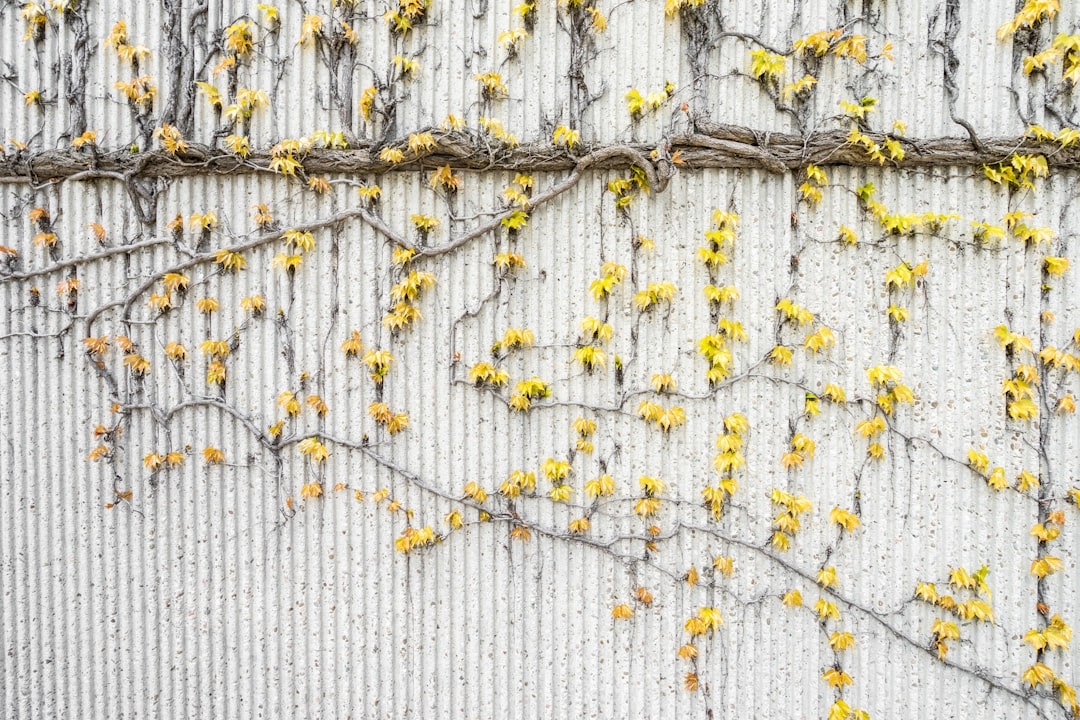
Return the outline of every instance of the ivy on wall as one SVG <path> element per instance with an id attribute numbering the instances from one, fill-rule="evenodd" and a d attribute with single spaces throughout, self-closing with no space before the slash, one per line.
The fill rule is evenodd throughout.
<path id="1" fill-rule="evenodd" d="M 304 9 L 300 27 L 284 26 L 279 8 L 264 3 L 212 29 L 204 8 L 164 7 L 172 21 L 193 31 L 159 49 L 141 45 L 121 19 L 106 28 L 91 27 L 85 5 L 25 3 L 17 13 L 42 83 L 9 74 L 30 112 L 53 112 L 62 99 L 69 126 L 61 137 L 10 139 L 0 155 L 0 181 L 15 183 L 21 235 L 0 246 L 0 280 L 24 303 L 8 308 L 16 328 L 2 339 L 26 336 L 65 348 L 100 383 L 109 399 L 86 456 L 107 480 L 102 510 L 140 512 L 141 499 L 186 466 L 234 464 L 249 441 L 270 461 L 284 523 L 308 503 L 371 502 L 389 509 L 401 554 L 453 552 L 454 536 L 479 523 L 499 523 L 520 543 L 540 535 L 612 557 L 639 578 L 611 610 L 612 620 L 630 622 L 655 600 L 650 583 L 717 588 L 738 570 L 727 550 L 686 568 L 673 566 L 665 549 L 689 532 L 769 560 L 793 582 L 777 601 L 819 626 L 834 662 L 820 670 L 832 720 L 870 716 L 850 701 L 847 653 L 859 640 L 844 623 L 847 612 L 859 613 L 909 645 L 1045 716 L 1080 712 L 1062 661 L 1073 640 L 1066 608 L 1050 607 L 1048 585 L 1062 580 L 1068 507 L 1080 502 L 1069 468 L 1055 467 L 1050 446 L 1075 411 L 1080 334 L 1054 313 L 1070 270 L 1068 233 L 1039 217 L 1039 194 L 1059 169 L 1074 163 L 1080 133 L 1059 100 L 1072 91 L 1080 66 L 1080 36 L 1048 33 L 1060 8 L 1055 0 L 1030 0 L 1000 27 L 998 41 L 1012 41 L 1020 76 L 1040 75 L 1052 88 L 1045 108 L 1057 130 L 1031 122 L 1022 138 L 981 137 L 956 111 L 956 3 L 947 3 L 937 51 L 944 57 L 946 102 L 965 139 L 911 137 L 903 119 L 881 120 L 873 95 L 821 98 L 816 83 L 826 64 L 848 64 L 870 77 L 898 54 L 874 5 L 836 25 L 777 46 L 727 25 L 718 2 L 669 0 L 656 22 L 678 23 L 693 85 L 632 88 L 622 96 L 631 128 L 659 116 L 666 131 L 649 142 L 594 142 L 583 117 L 612 88 L 589 72 L 615 9 L 577 2 L 520 4 L 490 52 L 500 61 L 474 70 L 475 105 L 433 127 L 401 128 L 413 81 L 427 71 L 423 35 L 438 9 L 421 0 L 407 0 L 376 17 L 358 2 Z M 860 520 L 865 470 L 919 447 L 997 492 L 1017 493 L 1031 514 L 1033 626 L 1023 632 L 1031 663 L 992 671 L 949 655 L 979 624 L 995 624 L 990 567 L 945 567 L 913 588 L 908 604 L 932 607 L 933 623 L 914 632 L 844 593 L 853 576 L 831 559 L 840 545 L 868 531 Z M 892 260 L 880 279 L 888 341 L 855 387 L 837 380 L 844 338 L 830 312 L 800 299 L 800 247 L 789 257 L 789 292 L 777 296 L 765 318 L 746 314 L 738 262 L 746 211 L 732 199 L 705 210 L 691 261 L 707 282 L 691 288 L 652 272 L 651 255 L 666 251 L 641 211 L 687 176 L 713 168 L 764 170 L 792 188 L 790 226 L 798 239 L 852 253 L 887 251 Z M 902 241 L 925 238 L 976 252 L 1018 252 L 1041 302 L 1039 337 L 1024 336 L 1007 321 L 990 329 L 1004 359 L 1002 420 L 1035 449 L 1036 463 L 1022 468 L 974 443 L 959 456 L 904 417 L 924 402 L 896 358 L 912 324 L 929 311 L 936 268 L 927 258 L 900 255 Z M 429 299 L 440 292 L 442 262 L 491 245 L 489 295 L 451 318 L 441 355 L 451 357 L 449 390 L 492 400 L 512 418 L 570 415 L 566 447 L 555 447 L 534 466 L 508 468 L 451 488 L 392 459 L 386 448 L 407 438 L 415 421 L 407 393 L 386 393 L 388 381 L 412 382 L 397 353 L 426 315 L 447 312 Z M 561 343 L 513 320 L 490 337 L 476 337 L 476 319 L 528 291 L 519 278 L 531 268 L 522 241 L 540 215 L 588 182 L 605 188 L 597 212 L 619 238 L 620 251 L 597 257 L 594 279 L 578 290 L 590 308 Z M 344 328 L 333 311 L 323 331 L 318 370 L 297 366 L 295 289 L 320 253 L 338 286 L 343 237 L 354 226 L 385 240 L 388 256 L 373 325 Z M 798 397 L 799 410 L 765 428 L 750 426 L 750 408 L 735 408 L 695 443 L 715 449 L 709 476 L 674 494 L 661 456 L 647 472 L 626 474 L 619 449 L 640 437 L 688 435 L 695 413 L 732 389 L 764 382 L 781 398 Z M 566 115 L 541 138 L 520 138 L 497 115 L 514 90 L 502 73 L 520 58 L 543 14 L 568 38 Z M 257 146 L 251 127 L 283 97 L 253 84 L 260 68 L 307 55 L 316 59 L 332 78 L 326 90 L 340 127 Z M 846 165 L 897 174 L 961 167 L 1009 208 L 1001 217 L 962 217 L 950 207 L 921 212 L 887 206 L 875 184 L 835 182 Z M 333 211 L 290 225 L 278 219 L 291 208 L 260 201 L 253 205 L 246 233 L 224 208 L 192 208 L 168 218 L 170 184 L 189 178 L 255 173 L 278 177 L 296 203 L 325 201 Z M 737 79 L 763 94 L 795 131 L 772 134 L 711 121 L 713 57 L 726 42 L 746 51 Z M 817 453 L 822 412 L 845 419 L 859 453 L 848 501 L 827 509 L 805 494 L 801 479 Z M 684 688 L 713 708 L 707 649 L 725 620 L 723 606 L 703 604 L 681 621 L 682 635 L 671 651 L 685 665 Z M 130 116 L 135 139 L 118 145 L 93 123 L 82 88 L 97 51 L 121 68 L 113 89 Z M 108 212 L 84 229 L 65 226 L 58 187 L 121 186 L 135 225 L 118 234 Z M 447 508 L 443 517 L 422 517 L 387 487 L 358 487 L 326 470 L 329 457 L 357 453 Z M 694 306 L 711 327 L 682 351 L 694 359 L 678 369 L 656 366 L 640 339 L 650 324 L 677 325 L 680 309 Z M 335 399 L 322 390 L 335 367 L 365 381 L 366 432 L 335 424 Z M 265 387 L 236 360 L 269 331 L 277 340 L 288 387 Z M 195 408 L 219 413 L 237 434 L 194 448 L 179 436 L 178 421 Z M 83 284 L 103 262 L 145 255 L 156 259 L 103 299 Z M 766 493 L 771 514 L 752 536 L 733 532 L 730 516 L 749 492 Z M 360 23 L 382 23 L 395 54 L 382 69 L 359 46 Z M 431 204 L 412 208 L 382 189 L 408 173 L 421 179 Z M 826 524 L 834 537 L 822 557 L 800 558 L 800 531 L 809 523 Z M 603 400 L 568 397 L 559 388 L 571 374 L 605 385 Z M 254 275 L 257 288 L 230 307 L 219 299 L 220 288 Z M 777 457 L 754 456 L 755 435 L 780 433 L 783 447 Z M 485 174 L 507 180 L 496 197 L 478 198 L 469 186 Z M 59 36 L 72 40 L 57 78 L 45 50 Z M 821 209 L 839 195 L 856 199 L 857 215 L 837 218 Z M 549 374 L 520 373 L 519 358 L 552 358 Z M 784 482 L 763 490 L 750 477 L 765 466 Z M 833 107 L 826 130 L 817 127 L 822 102 Z M 157 79 L 145 69 L 154 58 L 167 69 Z M 32 330 L 43 317 L 55 330 Z M 811 218 L 825 233 L 800 227 Z M 815 586 L 814 599 L 793 586 Z"/>

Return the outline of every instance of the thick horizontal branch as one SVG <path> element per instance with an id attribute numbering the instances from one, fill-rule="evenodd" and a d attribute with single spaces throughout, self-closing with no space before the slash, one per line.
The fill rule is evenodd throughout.
<path id="1" fill-rule="evenodd" d="M 567 171 L 575 169 L 583 158 L 593 156 L 590 166 L 599 169 L 626 169 L 634 155 L 657 158 L 654 148 L 642 143 L 581 146 L 574 149 L 538 144 L 509 148 L 469 134 L 437 132 L 435 137 L 437 144 L 431 151 L 417 155 L 406 150 L 404 160 L 395 164 L 379 159 L 379 146 L 340 150 L 315 149 L 299 158 L 306 174 L 374 174 L 397 170 L 429 169 L 447 164 L 460 170 Z M 44 183 L 64 180 L 158 178 L 237 173 L 269 172 L 271 157 L 267 152 L 253 152 L 247 159 L 207 146 L 192 145 L 177 157 L 163 152 L 133 153 L 121 151 L 102 153 L 86 149 L 0 155 L 0 181 Z M 684 168 L 759 168 L 778 173 L 796 170 L 810 163 L 827 166 L 878 166 L 862 147 L 848 143 L 845 131 L 833 131 L 803 136 L 758 131 L 738 126 L 704 125 L 698 133 L 672 137 L 665 142 L 662 154 L 665 159 L 678 153 Z M 889 165 L 903 167 L 951 166 L 977 166 L 1002 162 L 1015 152 L 1044 154 L 1050 166 L 1080 165 L 1080 148 L 1067 148 L 1022 137 L 982 138 L 978 148 L 969 138 L 908 139 L 893 136 L 904 148 L 903 162 L 889 161 Z M 885 135 L 869 134 L 876 142 L 883 142 Z"/>

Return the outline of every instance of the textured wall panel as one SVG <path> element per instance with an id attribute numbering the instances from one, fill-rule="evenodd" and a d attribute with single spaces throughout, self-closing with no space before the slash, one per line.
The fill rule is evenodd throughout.
<path id="1" fill-rule="evenodd" d="M 773 717 L 825 715 L 834 696 L 819 675 L 836 661 L 813 611 L 783 608 L 780 595 L 799 587 L 807 604 L 831 598 L 855 641 L 840 663 L 856 680 L 843 698 L 879 718 L 904 714 L 917 690 L 930 717 L 1012 717 L 1051 708 L 1045 700 L 1026 700 L 1018 677 L 1033 655 L 1019 637 L 1037 624 L 1031 525 L 1039 518 L 1036 491 L 995 493 L 965 463 L 968 448 L 981 448 L 1013 478 L 1024 467 L 1039 472 L 1038 433 L 1048 432 L 1044 497 L 1057 508 L 1076 479 L 1076 417 L 1049 414 L 1033 424 L 1008 420 L 1000 388 L 1011 369 L 992 332 L 997 324 L 1066 349 L 1076 320 L 1076 287 L 1068 280 L 1040 294 L 1042 251 L 1010 239 L 987 247 L 972 239 L 969 220 L 1000 217 L 1009 201 L 967 170 L 914 175 L 837 169 L 818 209 L 798 205 L 791 181 L 745 170 L 678 174 L 664 194 L 641 196 L 621 218 L 597 173 L 536 212 L 516 239 L 487 235 L 442 258 L 415 261 L 439 282 L 416 303 L 425 317 L 395 338 L 379 323 L 394 279 L 388 244 L 357 219 L 321 231 L 294 277 L 270 265 L 281 240 L 245 253 L 249 268 L 232 277 L 207 261 L 191 269 L 187 296 L 161 318 L 145 304 L 150 290 L 133 299 L 127 327 L 114 307 L 96 318 L 92 336 L 128 334 L 153 366 L 142 380 L 124 370 L 115 346 L 103 361 L 133 413 L 115 447 L 116 464 L 86 462 L 96 424 L 110 422 L 111 390 L 81 348 L 87 315 L 184 257 L 162 226 L 157 247 L 83 264 L 74 316 L 54 289 L 63 272 L 5 282 L 3 444 L 3 679 L 5 716 L 274 716 L 613 717 L 670 710 Z M 250 205 L 267 202 L 284 228 L 310 223 L 357 202 L 345 183 L 327 197 L 299 202 L 292 185 L 275 178 L 178 179 L 159 194 L 161 225 L 178 213 L 217 211 L 209 248 L 236 244 L 253 231 Z M 91 192 L 69 184 L 47 192 L 6 185 L 5 233 L 18 240 L 20 270 L 48 269 L 53 260 L 29 243 L 28 210 L 48 206 L 63 244 L 59 260 L 101 250 L 85 222 L 102 222 L 112 243 L 139 242 L 113 183 Z M 735 247 L 712 281 L 740 288 L 733 312 L 749 339 L 733 345 L 733 376 L 710 391 L 695 342 L 716 327 L 701 292 L 710 277 L 694 256 L 717 206 L 741 215 Z M 933 608 L 912 599 L 916 583 L 934 581 L 944 591 L 951 568 L 989 566 L 995 624 L 965 623 L 943 666 L 929 649 Z M 552 397 L 527 414 L 510 412 L 501 393 L 472 388 L 465 375 L 509 325 L 533 329 L 537 344 L 504 360 L 513 380 L 536 374 L 551 383 Z M 723 417 L 737 410 L 751 421 L 739 490 L 718 524 L 700 506 Z M 918 399 L 891 417 L 883 461 L 870 461 L 855 423 L 873 415 L 865 369 L 884 362 L 897 365 Z M 587 288 L 607 259 L 632 269 L 607 304 L 609 366 L 589 375 L 572 358 L 583 316 L 605 312 Z M 355 328 L 369 347 L 391 348 L 396 360 L 380 396 L 394 409 L 410 412 L 410 429 L 392 438 L 366 414 L 377 393 L 359 359 L 346 359 L 339 346 Z M 869 180 L 895 212 L 956 212 L 941 230 L 901 237 L 881 235 L 850 192 Z M 411 211 L 450 217 L 421 174 L 385 176 L 382 218 L 404 229 Z M 701 606 L 716 606 L 727 621 L 714 637 L 699 640 L 698 672 L 709 694 L 683 691 L 682 623 Z M 806 495 L 814 505 L 788 553 L 769 549 L 772 487 Z M 1065 569 L 1047 578 L 1042 601 L 1067 618 L 1077 606 L 1075 537 L 1069 524 L 1053 546 Z M 328 402 L 325 419 L 307 409 L 285 429 L 281 460 L 253 436 L 282 416 L 277 394 L 302 389 Z M 1057 251 L 1071 256 L 1071 177 L 1049 181 L 1031 210 L 1058 230 Z M 838 343 L 817 356 L 800 348 L 807 329 L 777 325 L 776 301 L 785 296 L 803 305 L 834 331 Z M 885 272 L 904 260 L 930 269 L 905 298 L 912 317 L 895 333 L 886 316 Z M 645 524 L 631 510 L 643 473 L 666 481 L 659 548 L 644 559 Z M 457 506 L 468 524 L 435 547 L 403 555 L 392 548 L 407 522 L 446 531 L 443 516 Z M 453 212 L 464 218 L 492 207 L 508 175 L 467 173 Z M 233 340 L 223 401 L 207 382 L 199 344 L 208 337 Z M 571 504 L 551 503 L 539 466 L 546 457 L 573 458 Z M 665 435 L 635 416 L 642 398 L 685 407 L 687 424 Z M 538 472 L 538 497 L 509 502 L 493 495 L 513 468 Z M 631 302 L 634 291 L 661 279 L 678 286 L 677 301 L 640 314 Z M 804 394 L 839 382 L 852 402 L 803 419 Z M 794 427 L 817 441 L 817 453 L 796 471 L 780 465 Z M 619 483 L 615 496 L 590 510 L 583 485 L 606 468 Z M 578 415 L 597 418 L 596 453 L 570 455 Z M 469 480 L 488 489 L 491 524 L 459 500 Z M 490 258 L 511 247 L 529 263 L 514 279 L 501 279 Z M 331 450 L 322 467 L 302 460 L 295 443 L 315 433 Z M 858 510 L 863 526 L 843 538 L 827 514 L 835 506 Z M 144 454 L 186 452 L 182 466 L 150 475 Z M 508 513 L 519 513 L 534 530 L 530 543 L 508 539 Z M 676 395 L 657 399 L 648 380 L 669 371 L 680 381 Z M 778 335 L 795 353 L 788 369 L 764 361 Z M 593 529 L 579 540 L 563 535 L 569 520 L 592 511 Z M 815 590 L 816 573 L 827 564 L 837 568 L 836 592 Z M 258 291 L 268 304 L 259 318 L 240 310 L 239 300 Z M 709 569 L 715 555 L 732 555 L 736 573 L 728 580 Z M 205 467 L 200 451 L 209 444 L 226 450 L 226 465 Z M 173 339 L 189 347 L 188 360 L 172 365 L 162 348 Z M 1046 660 L 1066 679 L 1076 655 L 1057 651 Z M 841 221 L 860 233 L 857 248 L 835 241 Z M 301 501 L 301 484 L 321 480 L 325 497 Z M 218 298 L 222 309 L 208 317 L 194 308 L 204 295 Z M 632 620 L 613 620 L 610 609 L 623 602 L 637 608 Z M 632 600 L 639 584 L 655 593 L 652 608 Z M 679 580 L 692 564 L 704 575 L 696 588 Z M 656 249 L 633 251 L 632 237 L 648 233 Z M 133 497 L 114 508 L 114 477 Z M 1077 387 L 1071 373 L 1048 396 Z M 30 286 L 41 288 L 41 306 L 28 302 Z M 197 243 L 198 234 L 185 229 L 181 248 Z M 371 494 L 383 487 L 391 494 L 376 507 Z M 537 175 L 538 190 L 559 179 Z M 622 357 L 622 383 L 610 363 Z M 1039 327 L 1044 309 L 1058 317 Z"/>
<path id="2" fill-rule="evenodd" d="M 424 126 L 438 126 L 449 112 L 463 116 L 474 129 L 480 116 L 499 119 L 524 142 L 548 139 L 557 123 L 575 124 L 586 142 L 646 141 L 688 129 L 681 102 L 703 118 L 765 130 L 808 133 L 847 128 L 837 102 L 871 96 L 881 101 L 869 124 L 878 131 L 889 131 L 895 118 L 907 123 L 911 136 L 936 137 L 966 134 L 950 117 L 946 68 L 955 63 L 955 114 L 983 135 L 1017 135 L 1031 122 L 1075 124 L 1075 110 L 1059 59 L 1043 73 L 1023 74 L 1022 59 L 1047 48 L 1056 34 L 1072 32 L 1077 9 L 1069 4 L 1035 33 L 997 41 L 994 32 L 1015 14 L 1014 3 L 911 2 L 862 4 L 813 2 L 763 4 L 743 1 L 726 4 L 697 30 L 691 21 L 665 15 L 661 3 L 598 4 L 608 23 L 606 32 L 577 31 L 555 3 L 537 3 L 534 27 L 511 58 L 499 37 L 524 23 L 508 3 L 432 3 L 426 20 L 403 37 L 391 35 L 384 19 L 385 4 L 362 0 L 355 3 L 279 4 L 276 23 L 254 7 L 209 2 L 203 11 L 188 3 L 132 7 L 100 2 L 81 3 L 75 17 L 47 9 L 48 25 L 39 42 L 23 40 L 26 26 L 15 3 L 0 6 L 0 58 L 7 82 L 0 86 L 0 99 L 9 110 L 0 124 L 3 134 L 39 149 L 62 148 L 82 130 L 97 130 L 101 147 L 120 150 L 134 143 L 146 148 L 157 118 L 169 118 L 195 141 L 212 145 L 233 130 L 192 82 L 217 85 L 227 106 L 238 87 L 267 91 L 272 105 L 258 110 L 240 130 L 258 147 L 321 130 L 342 130 L 361 140 L 394 140 Z M 818 77 L 817 91 L 804 103 L 778 102 L 750 76 L 750 52 L 760 45 L 789 53 L 794 40 L 835 27 L 866 38 L 867 62 L 831 56 L 805 62 L 790 57 L 780 84 L 796 81 L 808 71 Z M 662 90 L 668 80 L 677 86 L 673 98 L 659 110 L 631 123 L 624 95 L 634 87 L 644 95 Z M 226 28 L 237 22 L 252 21 L 253 51 L 232 69 L 218 67 L 226 55 Z M 360 94 L 371 85 L 398 98 L 389 122 L 364 123 L 359 110 Z M 127 44 L 152 51 L 134 67 L 102 43 L 121 19 L 127 24 Z M 132 109 L 114 84 L 148 75 L 157 91 L 153 103 Z M 497 71 L 508 86 L 506 98 L 485 101 L 475 75 Z M 305 16 L 321 17 L 324 45 L 298 44 Z M 421 64 L 415 81 L 400 81 L 392 59 L 400 55 Z M 580 59 L 580 90 L 568 77 L 576 58 Z M 41 90 L 41 102 L 26 106 L 22 94 Z M 341 21 L 357 32 L 355 46 L 344 39 Z M 886 43 L 892 43 L 892 62 L 881 56 Z M 84 78 L 70 73 L 70 67 L 84 67 Z M 696 32 L 704 45 L 690 42 Z"/>
<path id="3" fill-rule="evenodd" d="M 514 171 L 461 171 L 458 193 L 434 192 L 429 167 L 368 176 L 328 173 L 325 194 L 276 173 L 210 174 L 193 162 L 144 154 L 163 119 L 182 126 L 189 142 L 216 145 L 230 132 L 248 133 L 254 150 L 320 130 L 348 132 L 352 143 L 395 141 L 458 112 L 475 129 L 480 117 L 498 118 L 524 142 L 547 143 L 556 124 L 574 124 L 585 143 L 657 143 L 690 129 L 689 117 L 791 134 L 848 129 L 838 101 L 878 97 L 868 127 L 885 131 L 900 118 L 913 139 L 965 136 L 954 115 L 983 136 L 1018 136 L 1029 122 L 1071 128 L 1073 100 L 1058 63 L 1026 76 L 1022 60 L 1074 26 L 1077 6 L 1003 42 L 994 33 L 1016 10 L 1014 3 L 729 2 L 667 18 L 660 2 L 601 4 L 606 32 L 581 31 L 582 10 L 539 2 L 532 31 L 510 59 L 499 35 L 522 22 L 509 4 L 434 2 L 426 21 L 401 38 L 389 34 L 382 2 L 280 4 L 276 23 L 262 9 L 225 3 L 122 6 L 89 0 L 65 11 L 50 5 L 40 40 L 22 38 L 35 6 L 0 3 L 0 133 L 6 143 L 0 194 L 0 717 L 410 718 L 839 717 L 838 699 L 875 717 L 1066 718 L 1080 658 L 1070 644 L 1036 653 L 1024 635 L 1078 617 L 1080 420 L 1058 401 L 1079 394 L 1076 172 L 1065 168 L 1027 190 L 993 186 L 977 166 L 873 167 L 829 166 L 820 204 L 800 197 L 805 172 L 687 167 L 618 210 L 611 189 L 626 169 L 534 172 L 533 199 L 581 174 L 566 191 L 534 207 L 519 233 L 494 228 L 444 254 L 438 250 L 505 213 Z M 813 65 L 818 89 L 790 112 L 749 75 L 752 48 L 789 49 L 796 38 L 839 26 L 868 37 L 867 64 L 830 56 L 785 70 L 785 83 Z M 37 152 L 67 148 L 83 130 L 96 130 L 99 148 L 149 160 L 166 176 L 39 177 Z M 717 483 L 717 439 L 733 412 L 747 416 L 737 488 L 717 519 L 704 507 L 702 490 Z M 271 105 L 231 128 L 193 82 L 266 90 Z M 385 326 L 393 288 L 414 269 L 435 279 L 413 302 L 421 317 L 398 333 Z M 729 338 L 730 373 L 710 384 L 699 342 L 726 321 L 740 322 L 746 339 Z M 775 488 L 809 501 L 787 552 L 774 547 Z M 716 209 L 739 214 L 734 238 L 712 270 L 699 258 Z M 587 316 L 611 324 L 604 365 L 590 371 L 575 359 Z M 895 365 L 915 399 L 883 412 L 867 369 Z M 250 18 L 257 48 L 234 70 L 221 66 L 225 28 Z M 341 346 L 356 330 L 366 350 L 388 349 L 394 361 L 381 385 Z M 1021 225 L 1050 228 L 1046 242 L 978 237 L 973 222 L 1002 226 L 1017 211 Z M 930 582 L 957 602 L 987 600 L 993 622 L 915 598 L 917 584 Z M 157 87 L 154 102 L 134 111 L 113 84 L 146 74 Z M 134 67 L 102 43 L 120 18 L 131 42 L 152 51 Z M 660 109 L 631 121 L 624 94 L 658 92 L 670 80 L 676 88 Z M 542 466 L 548 458 L 570 462 L 570 500 L 554 503 Z M 510 408 L 515 383 L 536 375 L 551 386 L 527 413 Z M 381 120 L 362 122 L 358 100 L 369 85 L 398 100 Z M 639 417 L 643 401 L 684 410 L 686 422 L 665 432 Z M 910 216 L 911 228 L 890 234 L 858 195 L 872 184 L 889 217 Z M 383 226 L 430 254 L 398 269 Z M 642 475 L 665 482 L 655 517 L 639 517 Z M 468 375 L 483 360 L 507 370 L 507 387 L 478 387 Z M 589 290 L 608 261 L 627 271 L 605 301 Z M 499 490 L 515 470 L 536 473 L 537 489 L 514 499 Z M 393 436 L 371 416 L 372 402 L 408 416 L 408 427 Z M 170 271 L 188 276 L 166 313 L 152 306 Z M 208 382 L 209 340 L 227 344 L 224 383 Z M 499 71 L 509 96 L 484 101 L 475 74 Z M 668 281 L 676 295 L 642 312 L 634 294 Z M 532 347 L 492 351 L 509 327 L 533 331 Z M 952 571 L 986 566 L 989 591 L 965 589 Z M 1007 381 L 1039 411 L 1034 419 L 1011 418 Z M 218 248 L 240 248 L 247 268 L 231 273 L 213 260 Z M 938 659 L 935 620 L 955 622 L 960 635 Z M 711 606 L 725 622 L 695 639 L 692 619 Z M 437 543 L 401 553 L 401 539 L 430 525 Z M 577 447 L 576 418 L 596 420 L 592 453 Z M 298 45 L 305 15 L 323 18 L 322 40 Z M 617 485 L 611 497 L 589 498 L 588 482 L 609 472 Z M 382 201 L 362 213 L 357 186 L 378 181 Z M 298 252 L 280 234 L 311 227 L 315 246 Z M 421 63 L 416 80 L 394 79 L 396 54 Z M 1056 677 L 1033 690 L 1022 674 L 1039 661 Z M 829 519 L 834 507 L 854 512 L 861 524 L 849 534 Z M 736 286 L 734 303 L 709 304 L 705 286 Z M 492 258 L 519 252 L 526 267 L 504 273 Z M 786 321 L 776 307 L 786 298 L 812 316 Z M 824 327 L 836 341 L 815 354 L 805 342 Z M 330 454 L 318 463 L 299 452 L 314 437 Z M 413 228 L 418 213 L 441 221 L 426 238 Z M 1040 522 L 1061 535 L 1041 545 L 1031 531 Z M 1046 271 L 1047 256 L 1073 262 L 1060 277 Z M 660 394 L 650 382 L 667 372 L 678 387 Z M 850 674 L 851 686 L 829 687 L 830 668 Z M 855 646 L 834 651 L 834 632 L 851 632 Z M 87 148 L 75 156 L 93 175 L 98 157 Z M 858 429 L 874 417 L 885 423 L 873 439 Z M 1001 347 L 999 325 L 1016 334 L 1013 352 Z M 847 401 L 826 401 L 826 384 L 842 386 Z M 818 600 L 834 604 L 839 617 L 819 618 Z M 790 365 L 769 360 L 778 345 L 791 351 Z M 284 392 L 297 396 L 301 412 L 288 417 Z M 355 49 L 344 41 L 341 19 L 357 32 Z M 713 567 L 716 557 L 733 559 L 730 577 Z M 220 465 L 204 460 L 207 447 L 224 452 Z M 836 568 L 836 585 L 821 587 L 825 568 Z M 1041 582 L 1032 567 L 1058 559 Z M 816 445 L 790 456 L 799 435 Z M 999 466 L 1008 489 L 988 486 Z M 1025 469 L 1042 484 L 1019 488 Z M 1040 377 L 1017 386 L 1028 364 Z M 696 661 L 677 655 L 693 641 Z"/>

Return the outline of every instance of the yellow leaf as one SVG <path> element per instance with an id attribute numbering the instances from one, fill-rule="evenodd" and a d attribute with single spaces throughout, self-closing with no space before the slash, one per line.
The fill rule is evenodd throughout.
<path id="1" fill-rule="evenodd" d="M 313 462 L 320 463 L 329 456 L 329 452 L 325 445 L 320 442 L 316 436 L 311 436 L 301 441 L 297 447 L 300 453 L 310 458 Z"/>
<path id="2" fill-rule="evenodd" d="M 1022 675 L 1022 679 L 1025 683 L 1034 688 L 1041 684 L 1045 684 L 1050 685 L 1054 679 L 1054 673 L 1049 667 L 1039 661 L 1027 669 Z"/>
<path id="3" fill-rule="evenodd" d="M 831 566 L 821 569 L 817 576 L 817 581 L 819 585 L 826 588 L 835 586 L 837 583 L 836 568 Z"/>
<path id="4" fill-rule="evenodd" d="M 836 631 L 831 634 L 829 638 L 829 643 L 834 651 L 843 651 L 855 646 L 855 640 L 853 634 L 849 632 L 844 632 Z"/>
<path id="5" fill-rule="evenodd" d="M 830 513 L 829 517 L 830 521 L 839 525 L 849 532 L 853 532 L 860 524 L 859 517 L 853 513 L 835 506 Z"/>
<path id="6" fill-rule="evenodd" d="M 848 686 L 853 683 L 851 676 L 839 669 L 834 667 L 827 670 L 821 677 L 833 688 Z"/>

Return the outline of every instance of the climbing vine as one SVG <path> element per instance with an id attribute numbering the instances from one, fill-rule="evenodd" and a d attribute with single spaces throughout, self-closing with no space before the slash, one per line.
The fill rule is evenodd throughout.
<path id="1" fill-rule="evenodd" d="M 622 18 L 642 3 L 526 2 L 514 8 L 492 42 L 442 48 L 433 39 L 450 11 L 424 0 L 402 0 L 377 13 L 368 2 L 224 9 L 167 2 L 162 13 L 179 32 L 150 48 L 149 32 L 83 3 L 0 5 L 0 26 L 21 23 L 24 42 L 0 62 L 25 115 L 0 153 L 6 239 L 0 247 L 0 281 L 6 294 L 5 354 L 47 354 L 93 379 L 96 404 L 77 481 L 99 486 L 102 513 L 149 513 L 155 492 L 228 469 L 268 480 L 283 528 L 323 504 L 382 506 L 395 550 L 411 563 L 458 550 L 494 526 L 512 547 L 546 541 L 610 559 L 624 575 L 610 608 L 613 631 L 676 597 L 684 611 L 668 651 L 685 688 L 710 718 L 725 707 L 724 618 L 754 605 L 820 629 L 822 706 L 830 720 L 871 717 L 852 658 L 866 639 L 881 634 L 1038 718 L 1080 714 L 1071 662 L 1073 607 L 1053 601 L 1076 565 L 1070 526 L 1080 499 L 1074 458 L 1080 345 L 1070 279 L 1073 174 L 1080 138 L 1071 97 L 1080 69 L 1080 37 L 1059 26 L 1057 0 L 1029 0 L 1002 24 L 994 42 L 1009 44 L 1020 136 L 983 136 L 958 113 L 957 3 L 947 2 L 930 27 L 929 51 L 944 57 L 943 100 L 964 137 L 922 137 L 900 117 L 882 119 L 889 67 L 900 53 L 883 3 L 838 4 L 831 25 L 804 33 L 800 2 L 788 28 L 738 28 L 715 0 L 671 0 L 649 20 L 677 37 L 691 75 L 685 88 L 669 79 L 620 86 L 601 74 Z M 1030 522 L 1029 573 L 1003 582 L 1030 584 L 1029 627 L 1006 626 L 995 612 L 995 560 L 960 554 L 880 605 L 860 587 L 859 552 L 884 531 L 867 521 L 927 472 L 985 492 L 986 507 Z M 992 407 L 930 394 L 941 387 L 917 358 L 936 343 L 975 356 L 996 390 Z M 513 129 L 540 43 L 566 45 L 557 105 L 527 132 Z M 460 470 L 445 461 L 439 411 L 477 418 L 475 443 L 504 443 L 510 452 Z M 719 123 L 718 97 L 732 82 L 776 114 L 768 123 Z M 324 72 L 314 97 L 332 129 L 314 129 L 284 94 L 292 72 Z M 998 324 L 967 328 L 955 286 L 979 282 L 978 298 L 1004 294 Z M 432 76 L 469 86 L 463 105 L 425 109 Z M 743 564 L 766 568 L 780 578 L 751 599 L 734 588 Z M 110 122 L 89 108 L 88 71 L 110 73 Z M 942 436 L 954 402 L 966 403 L 960 439 Z M 957 269 L 967 261 L 1000 270 L 998 278 L 973 278 Z M 958 183 L 983 202 L 963 204 L 945 196 Z M 1007 643 L 1006 664 L 991 664 L 980 651 Z M 597 117 L 614 107 L 620 133 L 606 133 Z M 346 472 L 353 458 L 371 472 Z"/>

